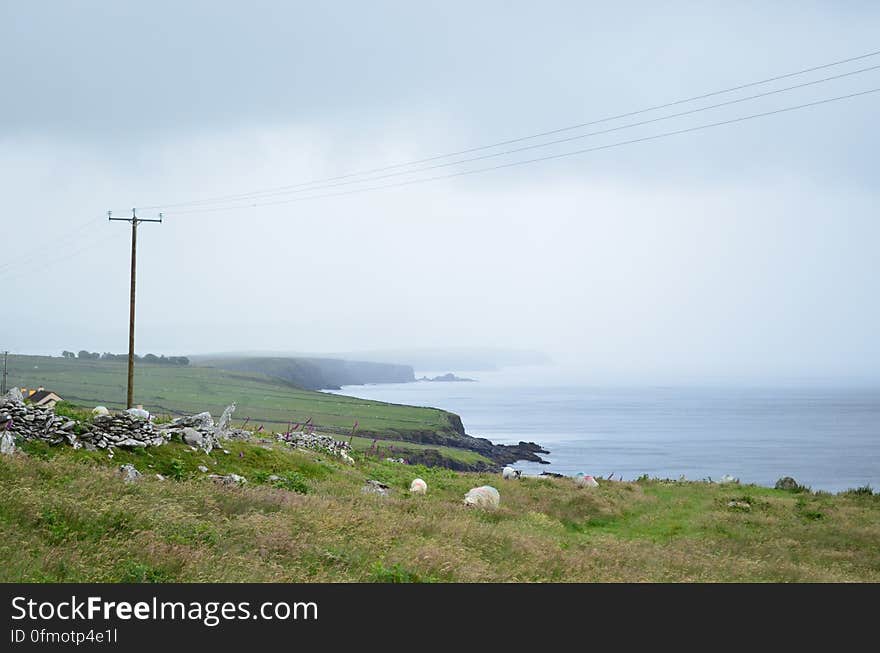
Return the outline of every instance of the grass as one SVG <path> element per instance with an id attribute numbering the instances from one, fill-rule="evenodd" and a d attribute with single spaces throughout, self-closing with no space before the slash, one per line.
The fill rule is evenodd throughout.
<path id="1" fill-rule="evenodd" d="M 499 476 L 403 465 L 358 455 L 354 467 L 313 452 L 297 452 L 282 444 L 232 442 L 208 455 L 176 442 L 146 451 L 89 452 L 35 443 L 24 444 L 27 454 L 0 458 L 0 557 L 0 582 L 343 581 L 365 582 L 608 581 L 880 581 L 880 496 L 862 489 L 837 495 L 782 491 L 752 486 L 645 480 L 633 483 L 605 482 L 597 489 L 581 489 L 568 479 L 501 480 Z M 461 501 L 468 488 L 487 483 L 500 489 L 503 504 L 495 513 L 465 508 Z M 228 488 L 212 483 L 198 465 L 214 473 L 239 473 L 249 479 L 245 486 Z M 387 499 L 360 492 L 365 479 L 378 479 L 393 488 Z M 146 474 L 139 482 L 124 484 L 114 470 L 127 461 Z M 428 481 L 427 496 L 410 496 L 406 489 L 416 475 Z M 160 482 L 153 472 L 169 477 Z"/>
<path id="2" fill-rule="evenodd" d="M 232 372 L 206 367 L 181 367 L 142 363 L 136 366 L 135 383 L 137 401 L 153 413 L 188 414 L 209 410 L 216 417 L 234 400 L 237 404 L 235 416 L 237 424 L 249 417 L 251 425 L 265 424 L 272 427 L 285 426 L 290 422 L 302 422 L 311 417 L 318 425 L 349 431 L 357 419 L 361 431 L 389 434 L 416 431 L 450 431 L 447 412 L 437 409 L 405 406 L 299 389 L 283 381 L 258 374 Z M 96 361 L 34 356 L 9 356 L 9 383 L 27 387 L 43 386 L 56 392 L 66 400 L 84 406 L 104 405 L 112 409 L 124 408 L 127 368 L 124 362 Z"/>
<path id="3" fill-rule="evenodd" d="M 256 428 L 262 424 L 268 430 L 286 430 L 289 424 L 305 422 L 309 417 L 320 430 L 339 434 L 347 439 L 356 420 L 361 437 L 355 437 L 354 447 L 364 450 L 370 446 L 374 437 L 391 441 L 382 447 L 394 446 L 405 458 L 405 452 L 418 452 L 427 447 L 406 440 L 419 440 L 424 433 L 458 436 L 450 424 L 450 414 L 438 409 L 397 405 L 296 388 L 281 380 L 257 374 L 227 371 L 205 367 L 182 367 L 142 363 L 136 366 L 135 383 L 137 401 L 159 417 L 210 411 L 217 419 L 226 406 L 235 401 L 237 406 L 233 422 L 238 427 L 248 418 L 248 428 Z M 79 419 L 89 415 L 73 405 L 87 406 L 104 405 L 111 409 L 124 409 L 127 373 L 127 363 L 32 356 L 9 356 L 9 384 L 27 387 L 43 386 L 56 392 L 66 400 L 57 413 Z M 451 447 L 429 446 L 440 451 L 443 455 L 461 462 L 490 462 L 484 457 L 467 450 Z"/>
<path id="4" fill-rule="evenodd" d="M 347 442 L 351 440 L 352 448 L 356 451 L 363 453 L 372 450 L 377 451 L 378 456 L 384 458 L 402 458 L 406 459 L 408 455 L 422 453 L 426 450 L 431 449 L 439 451 L 442 456 L 468 464 L 480 462 L 490 463 L 486 457 L 472 451 L 445 446 L 433 445 L 396 441 L 389 441 L 381 440 L 375 443 L 375 450 L 373 439 L 356 436 L 352 438 L 341 438 Z"/>

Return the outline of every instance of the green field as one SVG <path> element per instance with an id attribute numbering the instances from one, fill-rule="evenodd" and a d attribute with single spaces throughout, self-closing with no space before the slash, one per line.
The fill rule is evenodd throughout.
<path id="1" fill-rule="evenodd" d="M 498 474 L 467 473 L 391 463 L 357 454 L 354 466 L 325 455 L 295 451 L 277 442 L 230 442 L 206 455 L 178 443 L 137 451 L 93 452 L 28 441 L 20 454 L 0 457 L 0 582 L 297 582 L 792 581 L 880 581 L 880 496 L 866 489 L 835 495 L 747 486 L 672 481 L 604 482 L 596 489 L 579 488 L 569 479 L 524 479 L 504 482 Z M 492 513 L 461 505 L 467 489 L 487 483 L 499 488 L 502 506 Z M 218 474 L 235 472 L 249 479 L 243 487 L 219 487 L 197 468 L 201 465 Z M 362 493 L 365 479 L 377 479 L 392 487 L 390 498 Z M 122 463 L 133 463 L 145 476 L 135 483 L 124 483 L 115 470 Z M 414 497 L 406 491 L 416 475 L 428 481 L 428 495 Z"/>
<path id="2" fill-rule="evenodd" d="M 135 373 L 136 402 L 155 414 L 179 415 L 210 411 L 216 420 L 227 405 L 237 402 L 234 425 L 239 426 L 248 418 L 248 429 L 263 425 L 268 430 L 286 430 L 290 423 L 303 423 L 309 418 L 320 430 L 348 436 L 357 420 L 359 436 L 369 438 L 380 438 L 394 441 L 393 446 L 403 451 L 419 451 L 425 448 L 403 441 L 420 439 L 422 433 L 456 435 L 447 412 L 437 409 L 389 404 L 297 388 L 284 381 L 259 374 L 227 371 L 208 367 L 174 366 L 139 363 Z M 33 388 L 43 386 L 57 393 L 66 401 L 88 408 L 103 404 L 112 409 L 125 408 L 127 370 L 126 363 L 31 356 L 9 356 L 9 384 Z M 448 447 L 431 447 L 456 460 L 470 463 L 476 460 L 491 462 L 470 451 Z M 366 448 L 372 440 L 358 440 L 355 448 Z"/>

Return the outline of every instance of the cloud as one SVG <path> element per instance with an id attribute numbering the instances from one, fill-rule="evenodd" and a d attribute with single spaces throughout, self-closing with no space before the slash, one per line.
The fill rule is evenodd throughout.
<path id="1" fill-rule="evenodd" d="M 490 173 L 382 191 L 217 213 L 169 213 L 164 225 L 145 225 L 139 234 L 139 349 L 169 354 L 253 348 L 322 351 L 439 345 L 494 345 L 545 349 L 602 378 L 658 378 L 674 376 L 877 375 L 879 313 L 871 299 L 880 290 L 872 266 L 876 227 L 874 98 L 654 142 Z M 784 11 L 747 8 L 707 14 L 589 12 L 578 3 L 560 4 L 554 17 L 525 4 L 503 13 L 445 3 L 417 9 L 399 3 L 383 11 L 256 4 L 247 13 L 220 3 L 167 7 L 90 3 L 27 6 L 1 22 L 10 101 L 0 108 L 0 165 L 4 170 L 4 233 L 15 234 L 0 279 L 7 301 L 0 339 L 26 351 L 126 349 L 129 231 L 102 218 L 107 211 L 277 187 L 410 160 L 615 113 L 867 51 L 871 9 L 837 11 L 818 6 L 797 13 L 780 41 L 778 26 Z M 876 76 L 757 103 L 751 112 L 866 87 Z M 632 137 L 626 132 L 571 145 L 570 149 Z M 701 115 L 705 123 L 742 113 L 745 107 Z M 36 279 L 48 279 L 50 291 L 34 292 Z M 672 120 L 665 130 L 695 123 Z"/>

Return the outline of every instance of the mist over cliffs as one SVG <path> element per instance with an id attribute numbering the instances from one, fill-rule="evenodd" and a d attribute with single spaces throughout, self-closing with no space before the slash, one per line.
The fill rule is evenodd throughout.
<path id="1" fill-rule="evenodd" d="M 227 370 L 258 373 L 281 379 L 301 388 L 313 390 L 337 389 L 345 385 L 359 385 L 371 383 L 400 383 L 416 381 L 413 368 L 408 365 L 337 359 L 333 358 L 214 355 L 190 357 L 194 365 L 213 367 Z"/>

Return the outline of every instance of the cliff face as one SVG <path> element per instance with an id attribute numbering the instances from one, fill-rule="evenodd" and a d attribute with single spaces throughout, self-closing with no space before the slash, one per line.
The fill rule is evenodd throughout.
<path id="1" fill-rule="evenodd" d="M 461 418 L 456 413 L 444 412 L 450 429 L 439 431 L 417 430 L 389 433 L 378 433 L 359 431 L 359 435 L 381 439 L 394 439 L 428 445 L 446 446 L 470 450 L 481 454 L 496 463 L 497 467 L 487 467 L 481 464 L 470 465 L 453 461 L 444 457 L 436 450 L 426 450 L 422 456 L 413 458 L 412 462 L 417 462 L 431 466 L 442 466 L 461 471 L 484 471 L 523 460 L 547 464 L 538 454 L 550 453 L 534 442 L 521 442 L 515 445 L 506 445 L 494 444 L 488 439 L 471 436 L 466 433 Z"/>
<path id="2" fill-rule="evenodd" d="M 370 383 L 399 383 L 415 381 L 413 368 L 407 365 L 403 365 L 333 359 L 314 358 L 262 357 L 220 357 L 216 358 L 196 358 L 196 364 L 234 371 L 258 373 L 279 378 L 301 388 L 312 390 L 337 389 L 344 385 L 358 385 Z"/>

